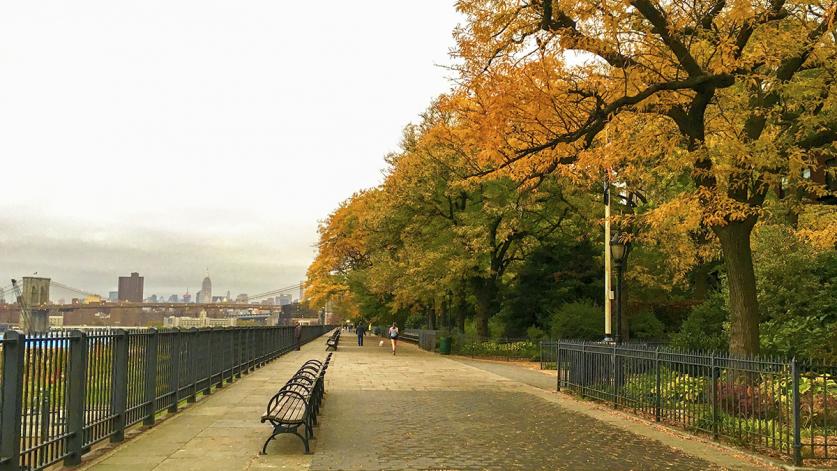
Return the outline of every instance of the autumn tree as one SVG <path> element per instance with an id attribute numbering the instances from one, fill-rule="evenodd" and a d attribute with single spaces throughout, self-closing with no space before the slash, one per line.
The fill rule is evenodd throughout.
<path id="1" fill-rule="evenodd" d="M 370 192 L 357 195 L 331 215 L 320 230 L 320 253 L 309 271 L 312 288 L 318 300 L 345 291 L 373 293 L 388 301 L 391 312 L 402 310 L 427 310 L 438 304 L 440 297 L 456 297 L 461 315 L 463 300 L 472 298 L 478 335 L 488 336 L 488 319 L 499 311 L 502 279 L 507 270 L 561 228 L 573 210 L 572 200 L 554 177 L 521 184 L 506 176 L 496 175 L 477 180 L 466 178 L 475 169 L 471 162 L 481 150 L 479 146 L 459 139 L 458 116 L 431 107 L 420 124 L 406 128 L 401 151 L 388 156 L 389 167 L 384 184 Z M 362 279 L 364 283 L 353 290 L 350 281 Z"/>
<path id="2" fill-rule="evenodd" d="M 308 302 L 313 306 L 322 307 L 329 301 L 338 302 L 344 310 L 343 314 L 349 317 L 359 317 L 358 304 L 352 297 L 356 295 L 351 288 L 351 276 L 369 267 L 371 250 L 369 246 L 370 235 L 376 225 L 374 218 L 380 213 L 375 208 L 381 196 L 380 191 L 374 189 L 359 192 L 343 203 L 320 225 L 317 256 L 307 270 L 306 294 Z"/>
<path id="3" fill-rule="evenodd" d="M 802 178 L 804 169 L 819 169 L 827 157 L 833 156 L 837 129 L 835 101 L 835 3 L 831 1 L 738 0 L 697 0 L 686 2 L 658 2 L 651 0 L 534 0 L 461 0 L 458 4 L 468 23 L 457 32 L 463 88 L 447 105 L 460 111 L 467 141 L 482 143 L 475 177 L 503 171 L 519 181 L 554 172 L 567 178 L 597 178 L 611 170 L 624 184 L 648 182 L 648 175 L 679 182 L 683 189 L 647 213 L 650 221 L 662 222 L 665 215 L 698 214 L 695 227 L 720 244 L 728 279 L 731 325 L 730 350 L 746 354 L 759 351 L 758 308 L 750 235 L 768 205 L 781 204 L 792 216 L 802 202 L 814 203 L 827 189 Z M 667 152 L 654 152 L 655 145 Z"/>

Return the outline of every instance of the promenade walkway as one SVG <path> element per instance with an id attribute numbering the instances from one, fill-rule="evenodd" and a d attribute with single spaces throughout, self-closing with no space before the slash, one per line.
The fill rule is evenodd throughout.
<path id="1" fill-rule="evenodd" d="M 551 391 L 554 378 L 516 366 L 441 357 L 405 344 L 396 357 L 370 337 L 362 348 L 353 345 L 354 337 L 346 334 L 329 370 L 324 405 L 312 455 L 304 455 L 300 440 L 288 434 L 270 443 L 266 457 L 257 454 L 270 429 L 258 421 L 269 398 L 305 359 L 324 357 L 324 341 L 318 340 L 267 365 L 88 463 L 84 469 L 99 471 L 164 470 L 509 470 L 655 470 L 766 469 L 746 456 L 702 440 L 666 430 Z"/>

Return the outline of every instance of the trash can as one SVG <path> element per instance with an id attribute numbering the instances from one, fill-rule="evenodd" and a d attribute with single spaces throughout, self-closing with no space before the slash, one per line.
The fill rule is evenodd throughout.
<path id="1" fill-rule="evenodd" d="M 440 337 L 439 342 L 439 353 L 446 355 L 450 354 L 451 350 L 451 337 Z"/>

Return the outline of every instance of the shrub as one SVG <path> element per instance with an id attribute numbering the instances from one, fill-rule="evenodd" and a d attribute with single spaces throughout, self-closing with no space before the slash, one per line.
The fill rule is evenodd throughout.
<path id="1" fill-rule="evenodd" d="M 629 327 L 630 337 L 639 340 L 658 340 L 663 338 L 665 328 L 662 322 L 650 311 L 643 311 L 638 314 L 631 316 L 629 320 Z"/>
<path id="2" fill-rule="evenodd" d="M 660 396 L 662 401 L 671 402 L 678 402 L 701 403 L 705 402 L 708 381 L 706 377 L 689 375 L 685 373 L 680 373 L 668 368 L 661 368 Z M 656 393 L 655 372 L 631 375 L 624 384 L 624 394 L 629 397 L 653 399 Z"/>
<path id="3" fill-rule="evenodd" d="M 761 347 L 767 353 L 780 354 L 816 360 L 825 363 L 837 363 L 837 296 L 833 295 L 837 288 L 837 250 L 820 251 L 808 243 L 796 237 L 787 227 L 766 226 L 759 229 L 754 238 L 754 264 L 757 281 L 759 308 L 761 316 Z"/>
<path id="4" fill-rule="evenodd" d="M 538 344 L 530 341 L 520 341 L 503 343 L 492 340 L 482 340 L 462 338 L 458 353 L 474 356 L 499 357 L 503 357 L 523 359 L 531 359 L 539 356 L 540 353 Z"/>
<path id="5" fill-rule="evenodd" d="M 425 316 L 419 313 L 411 313 L 407 318 L 405 324 L 406 328 L 416 329 L 420 329 L 425 327 L 426 320 Z"/>
<path id="6" fill-rule="evenodd" d="M 488 327 L 489 325 L 489 334 L 491 338 L 503 338 L 506 334 L 506 325 L 503 319 L 499 316 L 494 316 L 489 319 Z"/>
<path id="7" fill-rule="evenodd" d="M 671 339 L 671 345 L 676 348 L 691 350 L 709 351 L 716 350 L 726 350 L 728 346 L 728 334 L 725 328 L 728 316 L 725 300 L 722 293 L 713 293 L 705 302 L 693 308 L 689 315 L 682 325 L 680 331 L 674 334 Z"/>
<path id="8" fill-rule="evenodd" d="M 564 304 L 552 315 L 551 334 L 553 338 L 565 338 L 589 340 L 598 340 L 602 338 L 604 330 L 604 318 L 603 309 L 589 301 L 579 301 Z"/>
<path id="9" fill-rule="evenodd" d="M 539 342 L 539 341 L 548 337 L 545 331 L 538 327 L 533 325 L 527 328 L 527 338 L 534 342 Z"/>
<path id="10" fill-rule="evenodd" d="M 777 414 L 780 410 L 777 406 L 777 399 L 768 392 L 762 391 L 763 388 L 753 384 L 740 384 L 735 382 L 721 381 L 717 384 L 717 400 L 721 410 L 732 416 L 745 417 L 771 417 Z"/>

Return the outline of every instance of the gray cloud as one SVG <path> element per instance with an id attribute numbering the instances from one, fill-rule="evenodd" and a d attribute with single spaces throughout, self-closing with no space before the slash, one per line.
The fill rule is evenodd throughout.
<path id="1" fill-rule="evenodd" d="M 225 238 L 221 236 L 192 235 L 140 229 L 126 231 L 118 235 L 104 234 L 98 229 L 86 230 L 70 227 L 52 227 L 45 236 L 26 229 L 24 224 L 4 224 L 0 229 L 0 276 L 7 278 L 38 273 L 73 287 L 106 295 L 108 291 L 116 288 L 118 276 L 137 271 L 145 277 L 146 294 L 182 294 L 187 288 L 193 293 L 199 288 L 206 269 L 210 272 L 216 292 L 221 293 L 229 289 L 234 294 L 245 292 L 252 294 L 293 284 L 303 279 L 308 262 L 313 255 L 313 236 L 283 236 L 283 248 L 274 247 L 262 233 L 251 237 Z M 71 297 L 71 293 L 55 291 L 53 297 Z M 10 282 L 0 280 L 2 287 Z M 288 244 L 288 238 L 296 240 Z"/>

